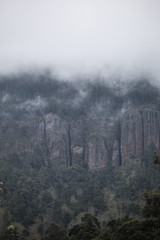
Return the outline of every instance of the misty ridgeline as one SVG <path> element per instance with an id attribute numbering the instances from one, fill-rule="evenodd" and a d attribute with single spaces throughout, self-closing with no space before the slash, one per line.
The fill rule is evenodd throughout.
<path id="1" fill-rule="evenodd" d="M 9 239 L 11 232 L 15 240 L 20 238 L 18 233 L 26 239 L 39 239 L 44 235 L 44 239 L 70 239 L 74 240 L 93 239 L 125 239 L 127 229 L 130 233 L 127 239 L 158 239 L 160 223 L 156 216 L 149 211 L 146 204 L 145 212 L 147 217 L 153 217 L 149 220 L 143 220 L 142 210 L 145 200 L 153 198 L 147 191 L 143 197 L 144 189 L 150 190 L 156 187 L 160 181 L 160 174 L 156 166 L 150 166 L 154 152 L 160 149 L 160 90 L 158 86 L 145 79 L 140 79 L 133 82 L 127 82 L 107 80 L 96 77 L 84 79 L 80 78 L 74 81 L 64 81 L 48 73 L 38 74 L 26 73 L 0 76 L 0 180 L 3 184 L 0 199 L 0 205 L 1 239 Z M 156 203 L 151 207 L 157 206 L 156 212 L 160 211 L 160 202 Z"/>

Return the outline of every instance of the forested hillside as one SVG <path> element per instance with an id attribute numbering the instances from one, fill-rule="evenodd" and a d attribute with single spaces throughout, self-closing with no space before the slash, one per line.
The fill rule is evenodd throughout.
<path id="1" fill-rule="evenodd" d="M 41 239 L 49 225 L 53 221 L 62 228 L 70 229 L 69 236 L 72 240 L 81 238 L 70 237 L 89 221 L 93 223 L 96 233 L 91 237 L 105 239 L 102 235 L 113 231 L 114 226 L 125 222 L 131 226 L 135 224 L 137 228 L 141 228 L 144 223 L 138 219 L 136 223 L 132 218 L 142 217 L 142 209 L 145 199 L 143 195 L 145 189 L 150 190 L 156 187 L 160 181 L 160 175 L 157 167 L 151 164 L 154 152 L 159 150 L 160 144 L 160 108 L 159 101 L 160 91 L 158 87 L 153 85 L 147 80 L 138 80 L 131 84 L 115 81 L 115 84 L 110 84 L 103 79 L 79 79 L 79 81 L 64 81 L 57 78 L 48 73 L 43 74 L 23 74 L 8 76 L 1 76 L 0 83 L 0 179 L 3 183 L 0 195 L 1 202 L 0 211 L 1 231 L 5 230 L 11 224 L 15 225 L 19 233 L 29 239 Z M 81 218 L 87 213 L 96 216 L 105 230 L 101 230 L 96 218 L 90 216 L 83 219 L 83 223 L 74 228 L 74 224 L 80 224 Z M 114 222 L 118 218 L 122 219 Z"/>

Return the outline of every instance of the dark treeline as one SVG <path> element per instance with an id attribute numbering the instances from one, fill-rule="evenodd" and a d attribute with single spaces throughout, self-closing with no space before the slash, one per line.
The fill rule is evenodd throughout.
<path id="1" fill-rule="evenodd" d="M 90 214 L 85 214 L 81 219 L 81 223 L 73 226 L 72 228 L 68 230 L 63 228 L 56 224 L 57 223 L 52 222 L 45 232 L 41 240 L 99 240 L 153 240 L 151 239 L 159 240 L 160 232 L 160 219 L 130 219 L 127 215 L 123 218 L 115 220 L 110 221 L 107 225 L 102 227 L 96 217 Z M 2 240 L 25 240 L 28 235 L 28 231 L 24 231 L 24 234 L 26 237 L 19 235 L 14 225 L 10 225 L 2 234 L 0 238 Z"/>
<path id="2" fill-rule="evenodd" d="M 22 74 L 18 75 L 1 77 L 0 80 L 0 93 L 3 98 L 8 94 L 8 99 L 6 96 L 6 100 L 1 99 L 1 104 L 6 106 L 7 102 L 13 105 L 16 104 L 16 105 L 21 104 L 26 101 L 36 99 L 36 97 L 40 97 L 46 101 L 45 110 L 47 112 L 53 112 L 65 116 L 67 115 L 72 117 L 76 116 L 89 114 L 91 112 L 97 112 L 99 113 L 104 112 L 113 114 L 114 112 L 119 111 L 123 108 L 126 108 L 131 106 L 148 105 L 154 104 L 159 111 L 160 107 L 158 101 L 160 94 L 159 88 L 152 85 L 149 81 L 145 80 L 138 80 L 133 83 L 123 83 L 118 82 L 113 85 L 109 84 L 103 80 L 94 81 L 88 80 L 84 81 L 80 80 L 69 82 L 64 81 L 57 78 L 48 73 L 49 74 Z"/>

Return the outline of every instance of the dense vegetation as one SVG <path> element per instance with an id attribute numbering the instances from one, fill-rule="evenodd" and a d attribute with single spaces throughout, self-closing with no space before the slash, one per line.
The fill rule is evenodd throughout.
<path id="1" fill-rule="evenodd" d="M 144 192 L 145 199 L 145 205 L 143 208 L 143 218 L 139 218 L 135 219 L 131 218 L 126 214 L 125 217 L 114 220 L 109 221 L 108 223 L 106 222 L 101 225 L 98 218 L 88 213 L 84 215 L 81 219 L 81 223 L 74 225 L 68 230 L 61 227 L 54 222 L 51 223 L 44 233 L 42 225 L 39 225 L 38 231 L 43 235 L 42 240 L 104 240 L 149 240 L 153 239 L 155 240 L 159 240 L 160 232 L 160 218 L 159 220 L 160 212 L 160 195 L 159 190 L 154 190 L 150 192 L 146 191 Z M 23 236 L 19 235 L 14 225 L 11 225 L 2 232 L 0 240 L 26 240 L 24 238 L 29 236 L 29 231 L 26 229 L 23 230 Z M 49 194 L 45 193 L 42 197 L 46 204 L 53 200 Z M 156 153 L 153 159 L 154 159 L 154 163 L 160 166 L 160 158 Z"/>
<path id="2" fill-rule="evenodd" d="M 79 166 L 68 167 L 66 170 L 60 171 L 55 170 L 42 165 L 41 167 L 33 166 L 33 162 L 26 161 L 26 156 L 18 156 L 15 154 L 5 159 L 1 159 L 0 175 L 3 182 L 3 192 L 1 192 L 1 198 L 3 202 L 1 209 L 1 218 L 3 218 L 3 228 L 14 222 L 22 223 L 21 231 L 24 236 L 29 236 L 32 226 L 35 225 L 37 234 L 43 234 L 49 221 L 53 221 L 65 228 L 72 226 L 80 218 L 81 214 L 89 211 L 98 216 L 101 222 L 104 227 L 110 219 L 114 219 L 118 216 L 123 216 L 126 214 L 131 217 L 141 215 L 141 210 L 143 199 L 143 189 L 149 190 L 155 187 L 159 182 L 159 171 L 154 167 L 146 167 L 146 163 L 150 164 L 150 157 L 155 147 L 151 145 L 151 149 L 146 152 L 145 159 L 145 163 L 134 162 L 135 171 L 131 165 L 125 166 L 120 169 L 112 167 L 94 172 L 88 172 L 88 170 Z M 149 194 L 147 191 L 144 196 L 149 200 Z M 141 224 L 139 222 L 135 224 Z"/>
<path id="3" fill-rule="evenodd" d="M 42 238 L 42 240 L 100 240 L 150 240 L 154 239 L 155 240 L 159 240 L 160 232 L 160 219 L 130 219 L 127 215 L 123 218 L 115 220 L 110 221 L 105 227 L 101 227 L 100 223 L 96 217 L 89 214 L 85 214 L 82 218 L 80 224 L 75 225 L 68 231 L 62 228 L 53 222 L 50 225 L 47 229 Z M 3 233 L 0 240 L 25 240 L 25 237 L 20 236 L 17 232 L 15 227 L 11 224 Z"/>

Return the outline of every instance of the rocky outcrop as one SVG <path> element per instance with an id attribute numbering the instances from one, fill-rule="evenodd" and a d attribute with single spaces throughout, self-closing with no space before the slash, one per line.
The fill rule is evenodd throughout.
<path id="1" fill-rule="evenodd" d="M 160 144 L 160 112 L 150 109 L 145 109 L 141 110 L 135 109 L 137 110 L 131 110 L 124 115 L 122 120 L 121 121 L 121 156 L 124 162 L 129 158 L 140 158 L 143 156 L 144 152 L 148 147 L 151 143 L 154 143 L 159 150 Z"/>
<path id="2" fill-rule="evenodd" d="M 41 121 L 38 127 L 38 133 L 37 131 L 38 136 L 37 141 L 38 139 L 37 144 L 43 145 L 44 148 L 47 156 L 48 162 L 57 167 L 65 167 L 68 165 L 69 161 L 69 148 L 68 146 L 69 144 L 67 136 L 67 130 L 68 126 L 67 122 L 61 119 L 61 118 L 54 114 L 48 114 L 44 116 L 42 116 Z"/>
<path id="3" fill-rule="evenodd" d="M 93 135 L 94 136 L 90 136 L 90 138 L 88 140 L 87 148 L 86 152 L 86 156 L 85 157 L 87 158 L 88 166 L 90 170 L 97 170 L 101 168 L 103 168 L 107 166 L 108 158 L 107 150 L 105 144 L 104 140 L 101 136 L 97 136 Z"/>
<path id="4" fill-rule="evenodd" d="M 32 114 L 24 115 L 19 118 L 14 119 L 8 116 L 1 116 L 0 129 L 0 157 L 14 152 L 18 153 L 27 152 L 31 154 L 38 148 L 43 149 L 43 153 L 46 159 L 45 163 L 56 168 L 65 168 L 76 164 L 86 166 L 91 170 L 95 170 L 106 167 L 110 164 L 115 166 L 122 165 L 135 158 L 140 159 L 150 144 L 153 143 L 160 149 L 160 112 L 153 109 L 145 108 L 141 109 L 131 109 L 126 112 L 116 121 L 109 125 L 104 119 L 87 119 L 83 117 L 76 120 L 64 118 L 52 113 L 48 114 Z"/>

